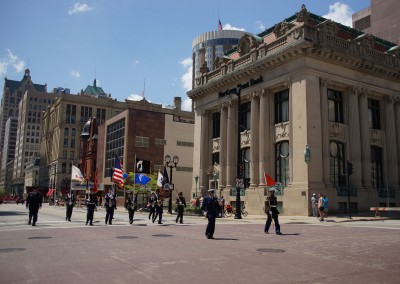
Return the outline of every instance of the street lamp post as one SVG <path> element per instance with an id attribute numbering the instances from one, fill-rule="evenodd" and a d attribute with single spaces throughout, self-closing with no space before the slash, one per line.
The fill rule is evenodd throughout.
<path id="1" fill-rule="evenodd" d="M 34 186 L 37 187 L 37 182 L 38 172 L 39 171 L 35 170 L 35 175 Z"/>
<path id="2" fill-rule="evenodd" d="M 165 163 L 166 167 L 170 168 L 170 175 L 169 184 L 172 185 L 173 185 L 172 180 L 172 169 L 176 167 L 179 161 L 179 158 L 176 154 L 171 161 L 171 157 L 170 155 L 166 155 L 165 158 Z M 168 213 L 171 214 L 172 214 L 172 189 L 169 190 L 171 191 L 170 193 L 168 205 Z"/>
<path id="3" fill-rule="evenodd" d="M 194 177 L 195 181 L 195 186 L 196 184 L 195 191 L 195 199 L 197 199 L 197 183 L 198 185 L 199 176 L 197 175 Z"/>

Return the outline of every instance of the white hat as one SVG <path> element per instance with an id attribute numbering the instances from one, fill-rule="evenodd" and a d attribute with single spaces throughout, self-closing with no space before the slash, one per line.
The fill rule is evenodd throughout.
<path id="1" fill-rule="evenodd" d="M 313 193 L 313 197 L 314 196 L 317 194 Z"/>
<path id="2" fill-rule="evenodd" d="M 269 190 L 271 193 L 271 191 L 275 191 L 276 190 L 275 187 L 271 187 Z"/>
<path id="3" fill-rule="evenodd" d="M 212 189 L 209 189 L 208 192 L 214 192 L 216 190 Z"/>

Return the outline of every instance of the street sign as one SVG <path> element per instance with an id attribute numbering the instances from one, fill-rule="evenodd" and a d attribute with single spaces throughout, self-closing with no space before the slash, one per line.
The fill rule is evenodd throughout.
<path id="1" fill-rule="evenodd" d="M 236 187 L 239 188 L 243 187 L 244 185 L 244 180 L 242 179 L 236 179 Z"/>

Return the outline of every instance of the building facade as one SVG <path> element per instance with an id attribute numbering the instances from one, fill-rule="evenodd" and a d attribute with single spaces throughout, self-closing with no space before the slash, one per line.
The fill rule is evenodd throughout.
<path id="1" fill-rule="evenodd" d="M 367 8 L 360 11 L 352 15 L 353 28 L 357 29 L 375 36 L 397 44 L 398 46 L 400 43 L 400 21 L 398 16 L 400 13 L 400 6 L 398 0 L 371 0 L 371 5 Z"/>
<path id="2" fill-rule="evenodd" d="M 350 28 L 311 13 L 303 6 L 299 12 L 257 35 L 246 34 L 240 40 L 236 50 L 223 57 L 216 69 L 196 78 L 195 88 L 187 94 L 193 100 L 195 108 L 194 155 L 194 165 L 192 193 L 198 188 L 194 176 L 198 175 L 199 189 L 203 195 L 208 188 L 217 186 L 218 192 L 235 204 L 236 181 L 239 171 L 250 184 L 242 192 L 241 200 L 250 214 L 262 214 L 265 209 L 266 186 L 264 176 L 265 172 L 278 182 L 278 201 L 282 213 L 288 215 L 311 215 L 311 193 L 325 193 L 329 199 L 329 211 L 345 214 L 349 207 L 353 211 L 368 211 L 370 206 L 399 204 L 400 102 L 400 66 L 399 51 L 395 44 Z M 217 172 L 218 181 L 214 181 Z M 348 205 L 348 193 L 351 197 Z M 353 166 L 351 173 L 349 163 Z"/>
<path id="3" fill-rule="evenodd" d="M 12 116 L 8 118 L 5 127 L 5 134 L 2 152 L 2 156 L 0 174 L 0 188 L 4 188 L 8 194 L 12 192 L 11 185 L 12 187 L 12 174 L 10 179 L 7 175 L 7 168 L 11 161 L 13 166 L 15 155 L 16 139 L 18 122 L 18 118 Z M 13 172 L 13 168 L 12 166 L 11 172 Z"/>
<path id="4" fill-rule="evenodd" d="M 164 157 L 168 155 L 172 156 L 177 155 L 179 158 L 179 162 L 173 170 L 173 179 L 172 181 L 175 186 L 173 197 L 176 198 L 176 193 L 182 191 L 187 199 L 190 197 L 190 192 L 193 160 L 193 149 L 194 113 L 181 110 L 181 97 L 176 97 L 174 101 L 174 108 L 163 108 L 162 105 L 150 103 L 144 99 L 140 101 L 125 101 L 127 109 L 114 117 L 110 118 L 106 122 L 98 127 L 98 143 L 97 147 L 98 175 L 99 188 L 109 189 L 113 186 L 112 177 L 113 168 L 115 165 L 115 155 L 117 154 L 123 163 L 123 173 L 135 172 L 135 167 L 136 163 L 135 158 L 150 161 L 151 174 L 163 172 L 164 167 Z M 124 180 L 126 184 L 132 185 L 134 181 L 129 179 Z M 119 196 L 123 195 L 120 191 Z M 168 168 L 168 176 L 170 172 Z"/>
<path id="5" fill-rule="evenodd" d="M 102 124 L 107 120 L 121 112 L 125 109 L 125 103 L 109 98 L 94 98 L 83 93 L 79 95 L 67 94 L 63 93 L 56 101 L 53 106 L 49 106 L 43 114 L 43 129 L 41 133 L 39 182 L 39 186 L 56 189 L 57 194 L 61 194 L 70 185 L 72 165 L 79 166 L 80 156 L 80 148 L 82 128 L 90 118 L 95 117 L 98 124 Z M 91 182 L 93 182 L 94 177 L 91 177 Z"/>
<path id="6" fill-rule="evenodd" d="M 24 192 L 25 184 L 25 171 L 28 161 L 35 160 L 39 157 L 40 139 L 40 135 L 42 126 L 42 113 L 49 105 L 53 105 L 56 97 L 54 93 L 40 92 L 32 88 L 25 91 L 19 105 L 18 116 L 18 124 L 16 136 L 14 165 L 12 185 L 13 191 L 21 194 Z"/>

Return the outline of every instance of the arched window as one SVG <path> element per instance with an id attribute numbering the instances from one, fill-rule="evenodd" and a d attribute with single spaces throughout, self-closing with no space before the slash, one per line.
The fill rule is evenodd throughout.
<path id="1" fill-rule="evenodd" d="M 345 160 L 344 145 L 345 144 L 335 141 L 331 141 L 330 144 L 330 180 L 331 184 L 335 187 L 339 187 L 346 186 Z"/>
<path id="2" fill-rule="evenodd" d="M 289 160 L 289 141 L 284 141 L 277 143 L 275 146 L 275 163 L 276 181 L 281 183 L 283 186 L 287 186 L 290 182 Z"/>

